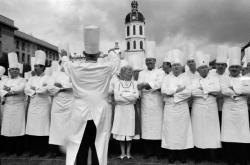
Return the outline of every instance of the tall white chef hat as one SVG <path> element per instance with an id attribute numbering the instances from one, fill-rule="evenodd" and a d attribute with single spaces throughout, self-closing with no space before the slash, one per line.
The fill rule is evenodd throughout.
<path id="1" fill-rule="evenodd" d="M 247 64 L 248 63 L 250 63 L 250 47 L 247 47 L 245 50 L 245 55 Z"/>
<path id="2" fill-rule="evenodd" d="M 170 51 L 168 51 L 165 56 L 163 62 L 167 62 L 171 63 L 172 59 L 172 55 Z"/>
<path id="3" fill-rule="evenodd" d="M 229 48 L 229 66 L 236 65 L 241 65 L 241 51 L 240 47 L 231 47 L 233 48 Z"/>
<path id="4" fill-rule="evenodd" d="M 3 77 L 1 76 L 5 73 L 6 69 L 2 66 L 0 66 L 0 77 Z"/>
<path id="5" fill-rule="evenodd" d="M 8 56 L 9 68 L 19 68 L 18 58 L 16 53 L 14 52 L 10 52 L 9 54 L 8 52 Z"/>
<path id="6" fill-rule="evenodd" d="M 206 54 L 200 51 L 197 51 L 196 54 L 195 59 L 197 67 L 197 68 L 201 66 L 205 66 L 203 65 L 209 66 L 210 56 L 209 54 Z"/>
<path id="7" fill-rule="evenodd" d="M 38 65 L 44 65 L 45 66 L 46 59 L 46 55 L 45 52 L 41 50 L 37 50 L 36 52 L 35 50 L 35 63 L 33 64 Z"/>
<path id="8" fill-rule="evenodd" d="M 146 58 L 156 58 L 156 51 L 155 53 L 156 49 L 156 45 L 155 41 L 148 41 L 146 47 Z"/>
<path id="9" fill-rule="evenodd" d="M 217 50 L 216 63 L 227 63 L 228 58 L 228 54 L 229 48 L 225 45 L 221 45 L 217 47 Z"/>
<path id="10" fill-rule="evenodd" d="M 171 51 L 172 60 L 171 64 L 178 63 L 182 65 L 183 67 L 185 64 L 185 58 L 183 52 L 178 49 L 175 49 Z"/>
<path id="11" fill-rule="evenodd" d="M 100 29 L 99 27 L 94 25 L 89 25 L 91 26 L 86 26 L 84 29 L 84 41 L 85 51 L 83 51 L 87 54 L 92 55 L 98 54 L 100 53 L 99 49 L 100 33 Z"/>

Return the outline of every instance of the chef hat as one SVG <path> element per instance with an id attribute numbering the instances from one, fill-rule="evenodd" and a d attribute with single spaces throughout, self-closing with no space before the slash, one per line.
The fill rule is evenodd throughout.
<path id="1" fill-rule="evenodd" d="M 60 45 L 59 43 L 58 49 L 60 54 L 62 51 L 65 51 L 67 54 L 68 57 L 70 53 L 69 48 L 69 44 L 67 43 L 61 43 Z"/>
<path id="2" fill-rule="evenodd" d="M 10 52 L 9 54 L 8 52 L 8 56 L 9 68 L 19 68 L 18 58 L 16 53 L 14 52 Z"/>
<path id="3" fill-rule="evenodd" d="M 85 53 L 92 55 L 100 53 L 99 48 L 100 33 L 100 29 L 99 27 L 94 25 L 89 25 L 91 26 L 86 26 L 84 29 L 84 41 L 85 49 Z"/>
<path id="4" fill-rule="evenodd" d="M 19 67 L 18 67 L 20 71 L 19 71 L 22 75 L 23 71 L 23 64 L 22 63 L 18 63 Z"/>
<path id="5" fill-rule="evenodd" d="M 187 60 L 194 60 L 195 59 L 195 55 L 196 51 L 195 46 L 192 42 L 189 42 L 186 46 L 186 53 L 185 51 L 186 54 L 185 55 L 187 56 Z"/>
<path id="6" fill-rule="evenodd" d="M 27 80 L 32 77 L 31 72 L 30 70 L 29 72 L 25 72 L 24 74 L 24 78 Z"/>
<path id="7" fill-rule="evenodd" d="M 250 47 L 248 47 L 245 49 L 245 53 L 246 61 L 248 64 L 250 61 Z"/>
<path id="8" fill-rule="evenodd" d="M 156 58 L 156 54 L 155 49 L 156 51 L 155 47 L 156 49 L 156 45 L 155 41 L 148 41 L 146 47 L 146 58 Z"/>
<path id="9" fill-rule="evenodd" d="M 233 47 L 229 49 L 229 66 L 236 65 L 241 65 L 241 51 L 240 47 Z"/>
<path id="10" fill-rule="evenodd" d="M 163 62 L 167 62 L 171 63 L 172 60 L 172 56 L 170 51 L 168 51 L 164 58 Z"/>
<path id="11" fill-rule="evenodd" d="M 44 65 L 45 67 L 46 58 L 46 56 L 45 52 L 41 50 L 37 50 L 36 52 L 35 50 L 35 60 L 34 65 Z"/>
<path id="12" fill-rule="evenodd" d="M 228 55 L 228 50 L 229 48 L 228 47 L 224 45 L 221 45 L 217 47 L 217 52 L 216 63 L 227 63 Z"/>
<path id="13" fill-rule="evenodd" d="M 0 66 L 0 77 L 2 77 L 2 76 L 5 72 L 6 71 L 4 67 L 2 66 Z"/>
<path id="14" fill-rule="evenodd" d="M 35 61 L 35 57 L 31 57 L 31 68 L 32 72 L 34 69 Z"/>
<path id="15" fill-rule="evenodd" d="M 197 67 L 197 68 L 201 66 L 205 66 L 203 65 L 209 66 L 210 56 L 209 54 L 206 54 L 200 51 L 197 51 L 196 54 L 195 59 Z"/>
<path id="16" fill-rule="evenodd" d="M 183 52 L 177 49 L 175 49 L 170 52 L 171 54 L 172 60 L 171 64 L 178 63 L 182 65 L 183 67 L 185 64 L 185 60 Z"/>

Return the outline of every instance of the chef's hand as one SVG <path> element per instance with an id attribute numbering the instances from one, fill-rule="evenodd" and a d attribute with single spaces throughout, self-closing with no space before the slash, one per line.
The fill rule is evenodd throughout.
<path id="1" fill-rule="evenodd" d="M 5 85 L 4 84 L 3 90 L 7 91 L 8 93 L 11 89 L 11 88 Z"/>
<path id="2" fill-rule="evenodd" d="M 61 83 L 54 83 L 55 86 L 59 88 L 62 88 L 63 87 Z"/>
<path id="3" fill-rule="evenodd" d="M 31 86 L 30 89 L 35 90 L 36 90 L 36 87 L 35 86 Z"/>

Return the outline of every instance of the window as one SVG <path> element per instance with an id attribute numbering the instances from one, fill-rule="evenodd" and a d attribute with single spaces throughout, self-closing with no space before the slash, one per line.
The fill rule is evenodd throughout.
<path id="1" fill-rule="evenodd" d="M 131 35 L 130 34 L 130 28 L 131 27 L 127 26 L 127 36 Z"/>
<path id="2" fill-rule="evenodd" d="M 133 48 L 136 49 L 136 41 L 134 41 L 133 44 Z"/>
<path id="3" fill-rule="evenodd" d="M 130 50 L 130 42 L 127 42 L 127 50 Z"/>
<path id="4" fill-rule="evenodd" d="M 19 63 L 21 59 L 20 60 L 19 52 L 16 52 L 18 59 Z"/>
<path id="5" fill-rule="evenodd" d="M 143 29 L 141 25 L 140 25 L 139 29 L 140 33 L 140 35 L 143 35 Z"/>
<path id="6" fill-rule="evenodd" d="M 22 50 L 25 51 L 25 44 L 26 43 L 22 42 Z"/>
<path id="7" fill-rule="evenodd" d="M 30 55 L 27 55 L 27 64 L 31 65 L 30 64 Z"/>
<path id="8" fill-rule="evenodd" d="M 133 35 L 136 35 L 136 27 L 137 26 L 133 25 Z"/>
<path id="9" fill-rule="evenodd" d="M 140 49 L 143 49 L 143 41 L 140 41 Z"/>
<path id="10" fill-rule="evenodd" d="M 16 49 L 19 49 L 19 41 L 16 41 Z"/>
<path id="11" fill-rule="evenodd" d="M 25 53 L 22 53 L 21 59 L 21 63 L 23 63 L 25 60 Z"/>
<path id="12" fill-rule="evenodd" d="M 30 52 L 30 44 L 28 42 L 27 47 L 27 52 Z"/>

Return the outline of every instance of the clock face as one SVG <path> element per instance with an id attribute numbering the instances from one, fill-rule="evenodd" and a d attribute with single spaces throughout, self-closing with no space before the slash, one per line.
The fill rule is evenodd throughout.
<path id="1" fill-rule="evenodd" d="M 133 14 L 132 19 L 135 20 L 136 18 L 135 14 L 134 16 Z"/>

